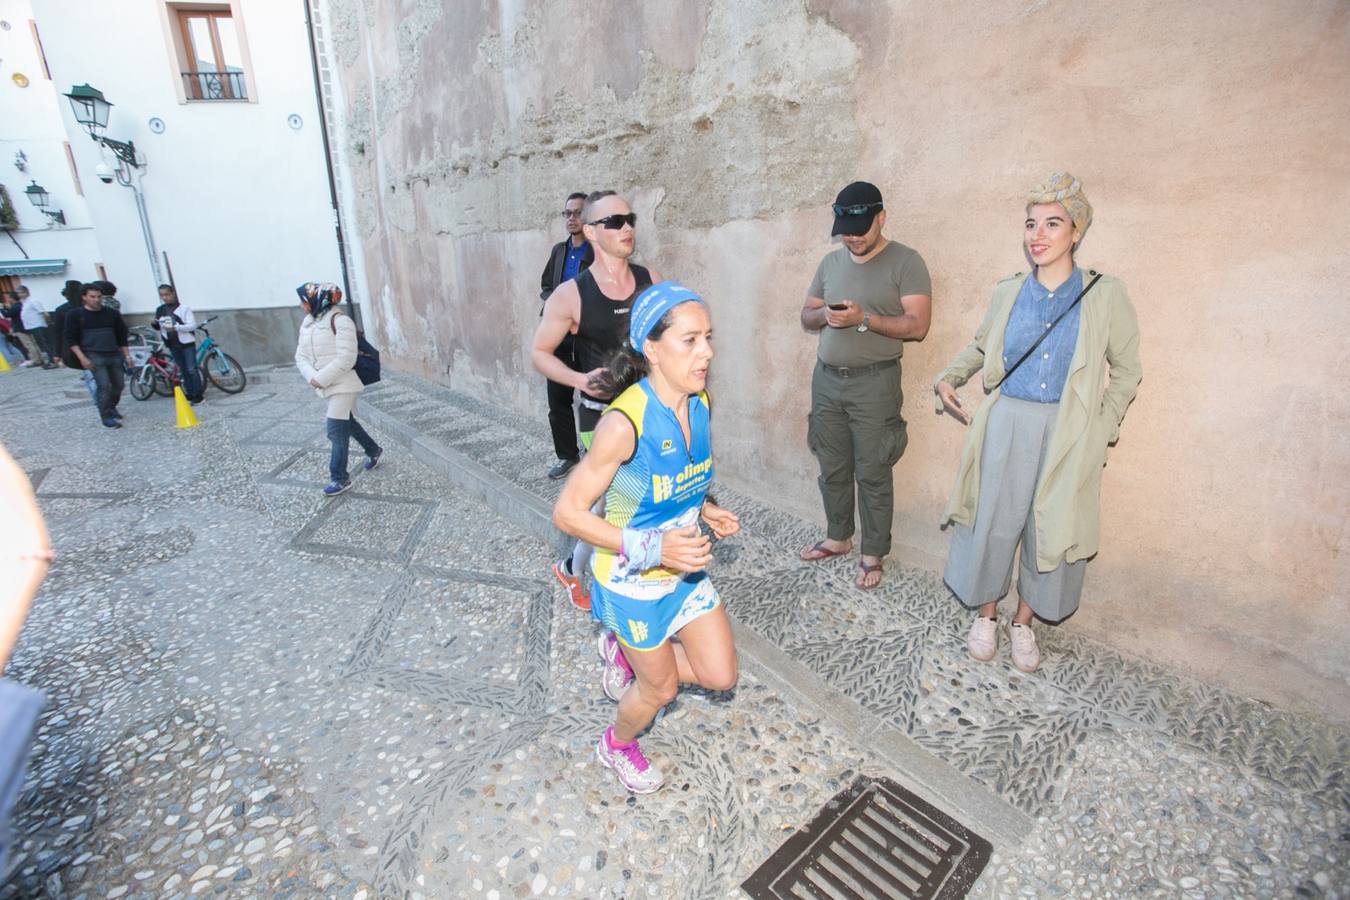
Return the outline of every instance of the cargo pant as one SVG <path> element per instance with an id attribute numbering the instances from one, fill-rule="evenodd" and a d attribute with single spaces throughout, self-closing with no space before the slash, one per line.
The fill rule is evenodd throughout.
<path id="1" fill-rule="evenodd" d="M 838 541 L 849 540 L 854 532 L 855 506 L 855 482 L 862 535 L 861 554 L 882 557 L 890 551 L 893 496 L 892 470 L 907 446 L 907 428 L 900 412 L 902 398 L 899 361 L 858 368 L 836 368 L 817 362 L 812 381 L 812 406 L 808 427 L 808 443 L 820 466 L 819 484 L 827 520 L 827 538 Z"/>

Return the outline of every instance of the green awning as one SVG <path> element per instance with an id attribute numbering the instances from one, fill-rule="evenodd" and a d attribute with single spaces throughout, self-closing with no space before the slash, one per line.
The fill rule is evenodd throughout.
<path id="1" fill-rule="evenodd" d="M 20 260 L 6 260 L 0 261 L 0 276 L 32 275 L 47 274 L 59 274 L 65 271 L 67 267 L 67 259 L 24 259 Z"/>

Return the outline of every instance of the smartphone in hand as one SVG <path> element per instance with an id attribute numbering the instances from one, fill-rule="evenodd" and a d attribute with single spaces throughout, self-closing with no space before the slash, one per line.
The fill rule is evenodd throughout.
<path id="1" fill-rule="evenodd" d="M 848 307 L 846 303 L 832 303 L 828 304 L 828 308 L 832 310 L 839 311 L 845 311 Z"/>

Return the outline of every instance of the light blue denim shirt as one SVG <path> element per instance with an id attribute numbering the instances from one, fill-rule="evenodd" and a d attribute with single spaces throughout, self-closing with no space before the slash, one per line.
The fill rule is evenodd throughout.
<path id="1" fill-rule="evenodd" d="M 1040 403 L 1054 403 L 1059 401 L 1076 345 L 1081 309 L 1081 303 L 1055 327 L 1030 357 L 1002 385 L 1003 395 Z M 1038 282 L 1034 275 L 1027 277 L 1014 304 L 1004 335 L 1004 367 L 1013 365 L 1080 293 L 1083 285 L 1082 272 L 1075 266 L 1069 278 L 1052 292 Z"/>

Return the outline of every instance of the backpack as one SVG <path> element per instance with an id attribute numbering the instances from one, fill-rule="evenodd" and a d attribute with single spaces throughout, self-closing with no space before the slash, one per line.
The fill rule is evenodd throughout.
<path id="1" fill-rule="evenodd" d="M 364 333 L 357 329 L 357 356 L 353 369 L 364 386 L 380 381 L 381 373 L 380 354 L 378 350 L 364 338 Z M 336 319 L 342 312 L 336 312 L 330 319 L 330 324 L 333 334 L 336 335 Z"/>

